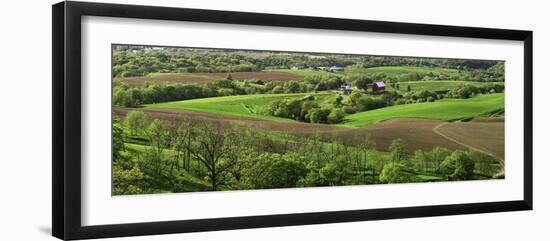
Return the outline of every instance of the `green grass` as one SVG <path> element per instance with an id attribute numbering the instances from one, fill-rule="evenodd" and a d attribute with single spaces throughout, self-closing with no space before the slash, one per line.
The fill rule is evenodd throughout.
<path id="1" fill-rule="evenodd" d="M 447 80 L 443 81 L 416 81 L 402 82 L 398 82 L 400 86 L 399 91 L 405 91 L 410 84 L 411 91 L 421 91 L 425 90 L 430 91 L 442 91 L 452 89 L 459 86 L 463 85 L 467 85 L 480 86 L 488 84 L 499 84 L 503 85 L 505 83 L 499 82 L 482 82 L 464 81 L 460 81 Z M 388 85 L 387 89 L 395 90 Z"/>
<path id="2" fill-rule="evenodd" d="M 416 73 L 421 74 L 427 74 L 431 72 L 435 75 L 444 74 L 448 75 L 455 74 L 459 73 L 459 70 L 455 69 L 444 68 L 438 67 L 427 67 L 405 66 L 380 66 L 382 67 L 362 68 L 345 68 L 344 71 L 331 73 L 326 71 L 320 70 L 300 69 L 296 70 L 286 69 L 280 69 L 266 70 L 269 71 L 276 71 L 283 72 L 305 76 L 320 75 L 324 76 L 335 75 L 341 76 L 359 74 L 363 74 L 367 73 L 372 74 L 377 74 L 382 73 L 389 77 L 394 77 L 405 74 L 412 74 Z"/>
<path id="3" fill-rule="evenodd" d="M 343 126 L 354 127 L 364 127 L 382 121 L 397 118 L 419 118 L 445 120 L 448 121 L 469 118 L 500 110 L 504 108 L 504 94 L 490 94 L 477 96 L 469 99 L 445 99 L 434 102 L 419 103 L 393 106 L 370 111 L 362 112 L 347 116 L 344 121 Z"/>
<path id="4" fill-rule="evenodd" d="M 148 104 L 143 107 L 147 108 L 168 109 L 178 109 L 199 111 L 218 114 L 257 118 L 258 119 L 282 122 L 294 122 L 291 119 L 276 117 L 269 115 L 268 110 L 269 104 L 273 101 L 285 98 L 301 98 L 308 95 L 314 95 L 316 98 L 315 102 L 321 102 L 335 95 L 334 93 L 326 92 L 321 92 L 319 93 L 308 93 L 286 94 L 261 94 L 251 95 L 229 96 L 188 100 L 153 104 Z"/>
<path id="5" fill-rule="evenodd" d="M 343 72 L 332 73 L 327 71 L 321 70 L 300 69 L 297 70 L 285 69 L 275 69 L 271 70 L 265 70 L 268 71 L 273 71 L 282 72 L 299 75 L 306 77 L 309 76 L 316 76 L 314 75 L 320 76 L 341 75 L 342 73 Z"/>
<path id="6" fill-rule="evenodd" d="M 427 67 L 405 66 L 384 66 L 380 67 L 374 67 L 366 69 L 356 69 L 346 68 L 346 72 L 356 73 L 359 71 L 365 71 L 368 73 L 381 73 L 385 74 L 390 77 L 395 76 L 406 74 L 416 73 L 421 74 L 428 74 L 430 71 L 434 74 L 445 74 L 449 75 L 451 74 L 455 74 L 459 72 L 459 70 L 446 68 L 434 67 Z"/>

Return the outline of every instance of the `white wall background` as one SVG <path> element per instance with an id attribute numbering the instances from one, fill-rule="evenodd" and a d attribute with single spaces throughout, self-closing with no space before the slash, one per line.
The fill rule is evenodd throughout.
<path id="1" fill-rule="evenodd" d="M 534 146 L 534 211 L 393 220 L 244 230 L 123 238 L 117 240 L 299 240 L 333 240 L 337 239 L 354 240 L 421 240 L 547 240 L 550 236 L 547 228 L 550 217 L 550 177 L 547 173 L 550 168 L 546 155 L 545 135 L 550 133 L 550 127 L 545 125 L 550 115 L 546 102 L 550 102 L 546 93 L 550 87 L 550 79 L 546 79 L 546 67 L 550 62 L 544 53 L 550 53 L 550 25 L 545 1 L 516 1 L 512 2 L 493 0 L 482 1 L 463 0 L 459 2 L 448 2 L 433 0 L 387 0 L 383 1 L 325 0 L 274 0 L 270 1 L 222 0 L 188 0 L 184 1 L 168 0 L 111 0 L 106 2 L 177 6 L 195 8 L 305 15 L 411 22 L 534 30 L 534 83 L 535 87 Z M 23 0 L 5 2 L 0 10 L 0 71 L 0 106 L 3 110 L 0 120 L 0 240 L 56 240 L 48 235 L 51 230 L 51 34 L 51 0 Z"/>

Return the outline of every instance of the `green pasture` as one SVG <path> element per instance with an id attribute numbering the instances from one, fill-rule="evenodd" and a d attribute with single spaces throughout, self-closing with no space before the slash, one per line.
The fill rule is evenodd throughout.
<path id="1" fill-rule="evenodd" d="M 205 112 L 226 115 L 249 117 L 280 122 L 291 122 L 295 121 L 286 118 L 282 118 L 269 115 L 268 110 L 269 104 L 274 101 L 285 98 L 302 98 L 309 95 L 315 96 L 315 102 L 322 102 L 327 98 L 335 96 L 335 93 L 325 92 L 321 92 L 319 93 L 308 93 L 286 94 L 260 94 L 250 95 L 230 96 L 196 99 L 181 101 L 152 104 L 148 104 L 143 107 L 147 108 L 168 109 L 179 109 Z"/>
<path id="2" fill-rule="evenodd" d="M 449 75 L 451 74 L 455 74 L 460 71 L 456 69 L 443 68 L 439 67 L 428 67 L 406 66 L 382 66 L 380 67 L 375 67 L 364 69 L 346 68 L 346 72 L 352 72 L 365 71 L 368 73 L 375 74 L 377 73 L 382 74 L 382 73 L 389 77 L 407 74 L 416 74 L 414 73 L 423 74 L 427 74 L 431 72 L 435 75 L 441 74 L 445 74 Z"/>
<path id="3" fill-rule="evenodd" d="M 415 118 L 436 119 L 449 121 L 470 118 L 504 109 L 504 94 L 500 93 L 498 94 L 490 94 L 473 97 L 469 99 L 445 99 L 432 102 L 399 105 L 353 114 L 346 117 L 342 125 L 350 127 L 362 127 L 382 121 L 397 118 Z"/>
<path id="4" fill-rule="evenodd" d="M 443 91 L 455 88 L 464 85 L 482 86 L 488 84 L 498 84 L 502 85 L 505 83 L 499 82 L 481 82 L 465 81 L 445 80 L 440 81 L 415 81 L 399 82 L 399 91 L 403 92 L 407 90 L 407 86 L 411 86 L 411 91 Z M 395 88 L 391 88 L 388 84 L 388 89 L 396 90 Z"/>

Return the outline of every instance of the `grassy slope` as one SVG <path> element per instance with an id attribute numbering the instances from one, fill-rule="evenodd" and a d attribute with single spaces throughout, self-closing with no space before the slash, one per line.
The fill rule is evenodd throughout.
<path id="1" fill-rule="evenodd" d="M 298 69 L 299 70 L 283 69 L 274 69 L 268 71 L 277 71 L 284 72 L 306 76 L 310 75 L 321 74 L 348 74 L 379 73 L 383 73 L 388 76 L 392 76 L 413 73 L 426 74 L 430 72 L 437 74 L 443 73 L 444 74 L 451 74 L 458 73 L 460 70 L 446 68 L 436 67 L 427 67 L 405 66 L 381 66 L 383 67 L 360 68 L 345 68 L 344 72 L 339 72 L 331 73 L 326 71 L 320 70 Z"/>
<path id="2" fill-rule="evenodd" d="M 301 69 L 296 70 L 286 69 L 274 69 L 272 70 L 266 70 L 269 71 L 275 71 L 282 72 L 299 75 L 304 76 L 304 77 L 317 75 L 326 76 L 334 75 L 342 73 L 333 73 L 321 70 L 317 70 Z"/>
<path id="3" fill-rule="evenodd" d="M 208 98 L 171 102 L 144 105 L 147 108 L 172 109 L 182 109 L 229 115 L 249 117 L 265 120 L 284 122 L 293 122 L 294 120 L 272 116 L 267 113 L 270 102 L 284 98 L 300 98 L 309 95 L 313 95 L 316 97 L 316 101 L 321 102 L 325 99 L 334 95 L 333 93 L 325 92 L 320 93 L 309 93 L 287 94 L 263 94 L 251 95 L 231 96 Z"/>
<path id="4" fill-rule="evenodd" d="M 465 84 L 476 86 L 481 86 L 487 84 L 505 84 L 501 82 L 481 82 L 463 81 L 459 81 L 447 80 L 445 81 L 417 81 L 403 82 L 399 82 L 400 87 L 399 91 L 404 91 L 407 89 L 407 85 L 411 85 L 411 91 L 421 91 L 425 90 L 432 91 L 439 91 L 448 90 L 459 86 Z M 388 89 L 393 89 L 388 84 Z"/>
<path id="5" fill-rule="evenodd" d="M 434 102 L 421 103 L 393 106 L 375 110 L 353 114 L 346 117 L 343 126 L 354 127 L 362 127 L 385 120 L 396 118 L 420 118 L 446 120 L 454 120 L 472 117 L 498 110 L 504 108 L 504 94 L 490 94 L 477 96 L 469 99 L 445 99 Z"/>
<path id="6" fill-rule="evenodd" d="M 442 68 L 438 67 L 427 67 L 405 66 L 383 66 L 381 67 L 374 67 L 366 69 L 366 73 L 383 73 L 389 76 L 393 76 L 413 73 L 426 74 L 430 72 L 437 74 L 443 73 L 444 74 L 452 74 L 460 72 L 455 69 Z M 346 69 L 346 73 L 350 71 L 356 72 L 351 69 L 349 70 Z"/>

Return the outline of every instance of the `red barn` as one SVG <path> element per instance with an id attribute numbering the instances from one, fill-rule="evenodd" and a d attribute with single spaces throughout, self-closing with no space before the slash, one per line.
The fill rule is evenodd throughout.
<path id="1" fill-rule="evenodd" d="M 385 86 L 384 82 L 374 82 L 372 85 L 372 91 L 375 93 L 380 93 L 385 91 Z"/>

